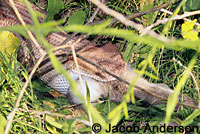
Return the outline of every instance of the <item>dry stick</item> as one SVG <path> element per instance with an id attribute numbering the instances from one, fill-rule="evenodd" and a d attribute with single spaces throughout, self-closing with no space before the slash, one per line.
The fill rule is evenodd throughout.
<path id="1" fill-rule="evenodd" d="M 23 87 L 18 96 L 15 106 L 13 110 L 9 115 L 8 118 L 8 122 L 5 130 L 5 134 L 8 134 L 10 127 L 12 123 L 13 119 L 15 115 L 15 113 L 18 109 L 18 107 L 25 91 L 28 85 L 28 84 L 30 81 L 33 75 L 37 69 L 39 65 L 42 61 L 46 55 L 47 54 L 46 52 L 42 54 L 42 55 L 37 62 L 31 72 Z"/>
<path id="2" fill-rule="evenodd" d="M 57 51 L 57 50 L 69 47 L 72 43 L 73 45 L 73 42 L 79 43 L 79 42 L 88 36 L 89 35 L 84 35 L 80 37 L 76 40 L 69 44 L 68 42 L 72 39 L 73 39 L 73 36 L 74 38 L 77 33 L 75 33 L 67 39 L 59 45 L 57 47 L 53 48 L 53 51 Z M 90 44 L 89 42 L 88 44 L 82 46 L 82 47 L 79 48 L 75 51 L 77 52 L 81 50 Z M 71 50 L 67 49 L 67 52 L 71 52 L 68 54 L 68 53 L 66 54 L 70 55 L 72 54 Z M 76 41 L 79 40 L 78 42 Z"/>
<path id="3" fill-rule="evenodd" d="M 178 120 L 178 121 L 182 123 L 182 120 L 179 118 L 178 114 L 181 107 L 180 105 L 177 109 L 176 116 Z"/>
<path id="4" fill-rule="evenodd" d="M 158 6 L 146 11 L 135 13 L 132 14 L 127 16 L 128 19 L 132 19 L 137 17 L 145 15 L 145 14 L 160 10 L 165 7 L 173 3 L 171 2 L 173 1 L 170 1 L 168 2 Z"/>
<path id="5" fill-rule="evenodd" d="M 181 15 L 177 15 L 171 18 L 166 18 L 162 20 L 158 20 L 153 24 L 145 28 L 141 35 L 145 35 L 146 34 L 154 27 L 161 24 L 164 24 L 170 21 L 174 20 L 178 20 L 183 19 L 190 16 L 200 14 L 200 10 L 196 10 L 198 11 L 188 12 L 187 12 Z"/>
<path id="6" fill-rule="evenodd" d="M 78 54 L 76 54 L 77 57 L 86 62 L 100 69 L 110 75 L 122 82 L 128 85 L 131 84 L 129 82 L 116 75 L 104 68 L 104 67 L 97 64 L 93 62 Z"/>
<path id="7" fill-rule="evenodd" d="M 123 15 L 116 11 L 109 8 L 98 0 L 88 0 L 94 3 L 95 5 L 101 9 L 106 13 L 114 17 L 118 20 L 120 21 L 127 26 L 130 26 L 134 28 L 140 32 L 140 33 L 144 33 L 142 32 L 146 29 L 143 26 L 143 25 L 136 23 L 130 20 Z M 152 37 L 156 38 L 164 42 L 170 42 L 170 39 L 166 38 L 167 37 L 162 36 L 151 30 L 150 30 L 145 34 L 147 34 Z"/>
<path id="8" fill-rule="evenodd" d="M 162 8 L 161 10 L 160 8 L 160 11 L 168 14 L 173 15 L 173 12 L 167 10 Z M 192 20 L 185 18 L 183 18 L 183 20 L 191 22 L 194 22 Z M 198 26 L 200 26 L 200 24 L 196 22 L 194 24 Z M 175 15 L 178 16 L 180 15 Z"/>
<path id="9" fill-rule="evenodd" d="M 171 2 L 173 1 L 170 1 L 168 2 L 158 6 L 146 11 L 141 12 L 133 13 L 127 16 L 125 17 L 130 20 L 144 15 L 148 13 L 149 13 L 161 10 L 163 8 L 173 3 Z M 112 18 L 112 22 L 109 24 L 111 25 L 117 22 L 118 20 L 114 18 L 113 20 Z"/>
<path id="10" fill-rule="evenodd" d="M 186 103 L 178 102 L 177 106 L 178 105 L 182 106 L 180 105 L 184 106 L 196 109 L 199 109 L 199 107 L 195 105 L 193 105 Z M 167 101 L 167 99 L 163 100 L 157 100 L 151 103 L 153 106 L 153 104 L 158 102 L 161 101 Z M 168 102 L 162 102 L 166 104 Z"/>
<path id="11" fill-rule="evenodd" d="M 100 9 L 101 8 L 97 8 L 93 14 L 90 18 L 88 22 L 87 21 L 86 25 L 93 22 L 93 21 Z M 103 4 L 105 0 L 102 0 L 102 2 Z"/>
<path id="12" fill-rule="evenodd" d="M 76 70 L 78 71 L 79 79 L 82 89 L 83 89 L 84 85 L 83 87 L 83 82 L 80 72 L 79 64 L 78 63 L 77 58 L 74 47 L 74 42 L 71 47 L 74 61 L 75 62 Z M 85 103 L 88 104 L 86 99 L 87 95 L 87 94 L 84 95 L 85 101 Z"/>

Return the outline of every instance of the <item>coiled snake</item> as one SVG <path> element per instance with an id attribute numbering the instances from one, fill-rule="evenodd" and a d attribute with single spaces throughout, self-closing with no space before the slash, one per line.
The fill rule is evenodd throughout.
<path id="1" fill-rule="evenodd" d="M 110 94 L 111 100 L 121 101 L 122 97 L 127 91 L 127 85 L 117 80 L 103 71 L 95 67 L 80 59 L 78 59 L 79 64 L 81 69 L 81 73 L 84 83 L 87 82 L 90 92 L 90 96 L 91 101 L 95 101 L 97 99 L 101 96 L 106 97 L 110 90 Z M 78 54 L 102 66 L 111 72 L 123 78 L 129 82 L 131 82 L 137 75 L 124 61 L 120 53 L 116 47 L 110 43 L 108 43 L 101 47 L 96 47 L 96 44 L 92 43 L 94 44 L 89 45 L 78 52 Z M 46 73 L 40 75 L 40 79 L 44 81 L 45 83 L 59 92 L 66 95 L 70 97 L 73 102 L 79 103 L 79 100 L 74 96 L 72 94 L 69 83 L 63 75 L 58 75 L 54 69 L 47 71 L 46 70 L 48 66 L 52 66 L 50 62 L 41 65 L 38 73 L 46 71 Z M 148 95 L 148 91 L 166 99 L 168 95 L 173 91 L 163 84 L 152 84 L 143 78 L 139 78 L 135 84 L 142 89 L 135 88 L 135 96 L 139 98 L 144 98 L 150 101 L 154 101 L 160 99 L 155 96 Z M 32 41 L 28 42 L 24 37 L 20 37 L 21 41 L 21 45 L 18 54 L 18 60 L 24 65 L 33 66 L 35 62 L 41 57 L 41 55 L 38 49 Z M 67 53 L 63 48 L 55 53 L 62 62 L 64 66 L 69 72 L 72 77 L 77 82 L 79 93 L 80 91 L 83 95 L 86 91 L 86 87 L 81 87 L 79 80 L 78 74 L 74 66 L 73 58 L 69 56 L 67 57 Z M 0 0 L 0 27 L 5 27 L 20 24 L 14 13 L 4 4 Z M 70 36 L 62 33 L 50 33 L 46 38 L 49 43 L 54 46 L 58 46 Z M 30 15 L 28 10 L 25 5 L 21 3 L 17 0 L 14 0 L 15 4 L 25 23 L 32 25 L 33 23 Z M 87 40 L 83 40 L 80 42 L 75 44 L 75 49 L 78 49 L 85 45 L 91 43 Z M 45 15 L 45 12 L 34 5 L 32 5 L 32 9 L 36 10 Z M 77 37 L 76 37 L 67 42 L 70 44 L 75 41 Z M 39 22 L 42 23 L 45 18 L 38 18 Z M 27 51 L 26 47 L 30 48 L 31 54 Z M 46 58 L 44 61 L 48 59 Z"/>

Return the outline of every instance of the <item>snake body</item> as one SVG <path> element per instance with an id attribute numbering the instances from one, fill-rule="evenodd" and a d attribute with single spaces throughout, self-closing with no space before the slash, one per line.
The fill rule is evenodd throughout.
<path id="1" fill-rule="evenodd" d="M 99 69 L 93 66 L 82 60 L 78 59 L 79 64 L 81 69 L 81 73 L 83 80 L 83 82 L 88 84 L 90 92 L 90 96 L 91 101 L 95 101 L 97 99 L 101 96 L 107 96 L 108 92 L 108 89 L 112 89 L 110 95 L 111 99 L 119 101 L 122 100 L 122 96 L 126 93 L 127 86 L 121 82 L 117 81 L 114 77 L 111 76 Z M 96 44 L 89 45 L 77 53 L 80 55 L 102 66 L 111 72 L 125 79 L 130 82 L 138 75 L 128 67 L 122 58 L 121 54 L 115 46 L 110 43 L 108 43 L 101 47 L 96 47 L 95 48 Z M 40 79 L 44 81 L 45 83 L 59 92 L 66 95 L 68 94 L 73 96 L 70 90 L 70 85 L 63 75 L 58 75 L 56 71 L 53 69 L 40 76 Z M 27 43 L 27 39 L 20 36 L 21 41 L 21 45 L 20 49 L 18 53 L 18 58 L 20 62 L 24 65 L 28 63 L 34 64 L 28 66 L 33 66 L 36 61 L 41 57 L 41 55 L 38 49 L 33 42 Z M 67 53 L 64 49 L 59 50 L 55 52 L 55 53 L 61 61 L 64 61 L 63 65 L 69 72 L 72 77 L 77 83 L 79 92 L 85 95 L 86 91 L 86 87 L 82 87 L 79 81 L 78 74 L 74 66 L 74 62 L 72 57 L 66 57 Z M 136 83 L 136 85 L 149 91 L 154 93 L 159 91 L 159 95 L 166 98 L 173 91 L 165 85 L 159 84 L 152 84 L 143 78 L 139 78 Z M 6 6 L 0 1 L 0 27 L 4 27 L 16 25 L 20 24 L 14 13 Z M 70 36 L 62 33 L 49 33 L 46 38 L 49 43 L 53 46 L 58 46 Z M 26 24 L 34 25 L 33 24 L 30 13 L 24 4 L 20 3 L 18 0 L 14 0 L 15 3 L 18 10 Z M 135 95 L 140 98 L 147 98 L 151 102 L 157 100 L 158 98 L 153 97 L 143 91 L 136 88 L 135 91 Z M 91 43 L 87 40 L 83 40 L 80 42 L 74 44 L 76 49 L 78 49 L 85 45 Z M 32 8 L 37 11 L 41 13 L 45 16 L 46 15 L 45 11 L 41 10 L 36 6 L 32 4 Z M 40 67 L 40 71 L 45 70 L 48 66 L 52 66 L 50 62 L 48 62 Z M 72 97 L 72 101 L 77 103 L 79 101 L 76 97 Z M 71 44 L 78 38 L 76 37 L 67 42 Z M 42 23 L 45 18 L 38 18 L 39 22 Z M 30 48 L 31 54 L 27 51 L 26 47 Z M 41 44 L 41 48 L 43 48 Z"/>

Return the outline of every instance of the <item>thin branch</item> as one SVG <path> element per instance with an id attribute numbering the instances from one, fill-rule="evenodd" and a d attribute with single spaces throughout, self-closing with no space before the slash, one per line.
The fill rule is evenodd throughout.
<path id="1" fill-rule="evenodd" d="M 87 21 L 86 25 L 93 22 L 93 21 L 100 9 L 101 8 L 97 8 L 90 18 L 88 22 Z M 102 0 L 102 2 L 103 4 L 105 0 Z"/>
<path id="2" fill-rule="evenodd" d="M 168 2 L 158 6 L 146 11 L 135 13 L 133 13 L 127 16 L 128 19 L 132 19 L 137 17 L 142 16 L 148 13 L 154 12 L 160 10 L 165 7 L 166 7 L 171 4 L 172 4 L 172 1 L 170 1 Z"/>
<path id="3" fill-rule="evenodd" d="M 185 18 L 191 16 L 195 15 L 200 14 L 200 10 L 196 10 L 198 11 L 188 12 L 187 12 L 181 15 L 177 15 L 171 18 L 166 18 L 162 20 L 158 20 L 153 24 L 145 28 L 143 32 L 142 31 L 142 35 L 144 35 L 149 32 L 152 28 L 161 24 L 165 24 L 170 21 L 176 20 L 180 20 Z"/>
<path id="4" fill-rule="evenodd" d="M 173 15 L 173 12 L 167 10 L 162 8 L 160 11 L 168 14 Z M 192 22 L 192 20 L 185 18 L 182 19 L 186 21 Z M 195 22 L 194 24 L 198 26 L 200 25 L 199 23 Z M 177 16 L 179 16 L 178 14 Z"/>

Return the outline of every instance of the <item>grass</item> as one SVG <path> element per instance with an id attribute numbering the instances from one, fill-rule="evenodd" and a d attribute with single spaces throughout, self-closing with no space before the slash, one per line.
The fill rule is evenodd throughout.
<path id="1" fill-rule="evenodd" d="M 166 109 L 166 103 L 159 105 L 146 104 L 143 100 L 138 100 L 134 103 L 136 104 L 123 102 L 121 103 L 114 103 L 107 100 L 102 103 L 96 104 L 94 108 L 89 105 L 85 104 L 86 111 L 78 111 L 71 106 L 67 101 L 66 98 L 58 94 L 47 86 L 41 81 L 37 79 L 33 79 L 26 90 L 20 103 L 19 110 L 16 112 L 10 133 L 73 133 L 71 132 L 80 133 L 87 133 L 91 132 L 91 128 L 78 122 L 77 120 L 88 120 L 87 112 L 90 111 L 94 122 L 102 123 L 103 129 L 107 129 L 109 123 L 115 124 L 119 126 L 122 125 L 137 125 L 141 127 L 149 125 L 159 126 L 166 121 L 166 111 L 168 112 L 172 109 Z M 199 97 L 195 88 L 194 80 L 190 77 L 184 82 L 179 80 L 185 74 L 181 74 L 186 70 L 184 66 L 193 68 L 192 72 L 199 84 L 199 66 L 200 62 L 197 57 L 195 60 L 195 65 L 191 65 L 191 61 L 196 53 L 195 48 L 193 49 L 185 48 L 182 52 L 172 48 L 157 48 L 153 45 L 142 43 L 131 41 L 132 46 L 126 46 L 121 52 L 126 61 L 130 62 L 133 51 L 141 56 L 137 57 L 133 66 L 137 69 L 142 61 L 146 60 L 145 64 L 144 69 L 151 74 L 158 77 L 158 80 L 152 78 L 147 75 L 143 75 L 152 82 L 159 83 L 166 83 L 169 87 L 174 89 L 179 84 L 185 84 L 180 94 L 186 94 L 197 102 L 198 98 Z M 0 130 L 1 133 L 4 129 L 9 115 L 12 111 L 17 99 L 18 95 L 24 84 L 23 78 L 27 79 L 28 75 L 27 70 L 17 61 L 15 56 L 12 57 L 12 63 L 6 59 L 4 55 L 0 54 L 0 59 L 2 59 L 0 74 Z M 181 106 L 180 108 L 172 112 L 171 118 L 168 118 L 171 126 L 180 125 L 199 126 L 199 111 L 188 107 Z M 121 1 L 109 1 L 108 6 L 117 11 L 127 15 L 132 12 L 137 11 L 136 8 L 140 6 L 138 1 L 134 2 L 130 1 Z M 68 10 L 69 9 L 72 14 L 79 9 L 84 9 L 88 14 L 92 14 L 94 6 L 93 4 L 90 11 L 90 4 L 83 0 L 84 1 L 69 3 L 63 6 Z M 169 38 L 175 37 L 179 40 L 181 37 L 180 25 L 177 21 L 170 29 L 168 34 Z M 122 39 L 115 37 L 105 36 L 101 28 L 99 33 L 103 34 L 105 38 L 102 42 L 108 39 L 114 42 L 123 41 L 124 38 Z M 147 18 L 151 17 L 147 15 L 142 18 L 138 18 L 138 20 L 146 25 L 151 25 Z M 109 17 L 102 12 L 97 15 L 97 20 Z M 117 27 L 123 29 L 134 30 L 119 23 L 118 22 Z M 159 26 L 155 28 L 158 33 L 161 33 L 163 26 Z M 79 26 L 84 30 L 81 32 L 91 33 L 87 28 Z M 81 29 L 66 27 L 71 31 L 75 32 Z M 69 107 L 61 110 L 53 111 L 54 110 L 65 106 Z M 174 58 L 184 64 L 182 66 L 176 61 L 173 60 Z M 138 132 L 140 133 L 144 132 L 144 127 Z M 153 71 L 153 66 L 155 66 L 157 72 Z M 155 18 L 159 19 L 160 15 L 156 15 Z M 74 113 L 75 114 L 80 116 L 73 117 Z M 55 29 L 53 26 L 48 29 Z M 61 12 L 65 15 L 65 10 Z M 55 67 L 59 69 L 60 65 Z M 48 48 L 48 44 L 44 47 Z M 89 18 L 89 17 L 86 18 L 86 22 Z M 20 65 L 22 68 L 18 69 Z M 148 62 L 151 61 L 152 65 Z M 71 119 L 67 119 L 69 116 Z"/>

